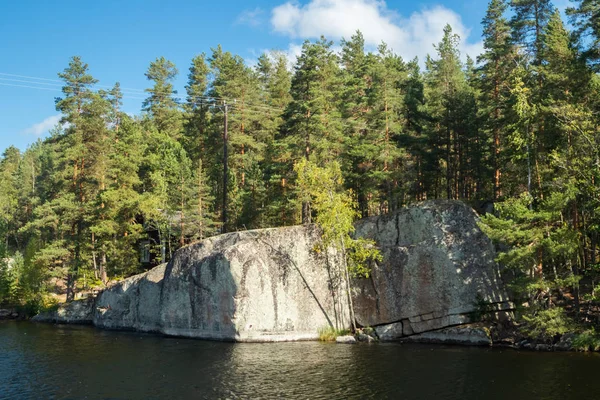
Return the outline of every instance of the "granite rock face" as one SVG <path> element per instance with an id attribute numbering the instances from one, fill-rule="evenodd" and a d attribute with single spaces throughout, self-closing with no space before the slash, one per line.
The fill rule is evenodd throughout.
<path id="1" fill-rule="evenodd" d="M 130 329 L 148 332 L 160 332 L 160 307 L 162 284 L 166 268 L 166 264 L 158 266 L 147 272 L 126 279 L 100 293 L 96 300 L 93 312 L 93 322 L 97 327 L 110 329 Z"/>
<path id="2" fill-rule="evenodd" d="M 170 335 L 202 338 L 260 342 L 265 341 L 310 340 L 318 338 L 317 329 L 329 325 L 344 327 L 350 326 L 344 281 L 340 277 L 339 263 L 335 262 L 335 254 L 316 253 L 314 249 L 319 239 L 319 232 L 314 226 L 271 229 L 233 233 L 211 238 L 179 250 L 166 269 L 163 283 L 160 312 L 160 322 L 161 332 Z"/>
<path id="3" fill-rule="evenodd" d="M 347 328 L 350 324 L 347 296 L 339 265 L 333 252 L 317 253 L 314 249 L 320 233 L 313 225 L 232 233 L 207 239 L 180 249 L 169 263 L 124 280 L 103 291 L 89 307 L 87 318 L 100 328 L 158 332 L 168 335 L 208 339 L 259 342 L 313 340 L 318 338 L 317 329 L 329 325 Z M 38 318 L 60 322 L 68 322 L 53 315 Z"/>
<path id="4" fill-rule="evenodd" d="M 135 330 L 195 338 L 260 342 L 318 339 L 317 329 L 330 325 L 339 329 L 350 327 L 348 296 L 340 262 L 335 251 L 315 251 L 320 233 L 315 226 L 298 226 L 224 234 L 179 249 L 169 263 L 124 280 L 107 289 L 91 302 L 76 302 L 62 306 L 57 312 L 35 318 L 48 321 L 90 323 L 102 328 Z M 352 293 L 358 325 L 373 327 L 381 340 L 397 340 L 413 335 L 468 323 L 478 301 L 487 303 L 486 309 L 500 312 L 510 308 L 494 259 L 492 242 L 478 229 L 476 212 L 461 202 L 434 201 L 403 209 L 393 214 L 362 220 L 357 225 L 357 235 L 375 240 L 383 255 L 383 261 L 374 267 L 370 278 L 354 280 Z"/>
<path id="5" fill-rule="evenodd" d="M 493 244 L 477 225 L 477 215 L 469 206 L 457 201 L 431 201 L 397 211 L 393 214 L 361 220 L 357 225 L 357 235 L 374 240 L 382 251 L 383 261 L 374 267 L 370 279 L 355 279 L 353 297 L 357 321 L 360 325 L 374 327 L 382 340 L 394 340 L 415 334 L 468 323 L 479 302 L 487 303 L 488 307 L 500 311 L 511 308 L 496 262 Z"/>

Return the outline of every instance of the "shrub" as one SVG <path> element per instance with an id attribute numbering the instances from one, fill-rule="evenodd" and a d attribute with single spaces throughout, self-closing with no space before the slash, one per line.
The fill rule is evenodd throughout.
<path id="1" fill-rule="evenodd" d="M 590 351 L 588 350 L 596 351 L 600 351 L 600 334 L 597 333 L 594 328 L 592 328 L 577 335 L 573 340 L 572 345 L 574 349 L 582 351 Z"/>
<path id="2" fill-rule="evenodd" d="M 565 334 L 573 329 L 573 323 L 562 308 L 550 308 L 552 309 L 534 311 L 530 314 L 522 315 L 525 322 L 521 329 L 527 335 L 532 338 L 537 338 L 545 340 L 550 340 L 556 336 Z"/>

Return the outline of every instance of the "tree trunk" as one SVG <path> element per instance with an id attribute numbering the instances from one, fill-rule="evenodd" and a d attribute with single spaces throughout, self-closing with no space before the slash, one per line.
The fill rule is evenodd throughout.
<path id="1" fill-rule="evenodd" d="M 101 249 L 100 266 L 99 268 L 100 278 L 105 287 L 108 281 L 106 267 L 107 261 L 106 256 L 106 252 L 103 245 L 102 251 Z"/>
<path id="2" fill-rule="evenodd" d="M 346 284 L 346 288 L 348 300 L 351 321 L 353 333 L 357 331 L 356 322 L 351 292 L 350 279 L 347 262 L 346 248 L 344 240 L 342 236 L 340 239 L 341 245 L 343 266 L 345 274 Z"/>

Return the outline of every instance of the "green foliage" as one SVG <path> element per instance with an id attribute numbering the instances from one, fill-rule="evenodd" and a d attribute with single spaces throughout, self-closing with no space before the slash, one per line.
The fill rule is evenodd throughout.
<path id="1" fill-rule="evenodd" d="M 18 300 L 19 278 L 19 266 L 15 260 L 4 259 L 0 259 L 0 304 L 13 304 Z"/>
<path id="2" fill-rule="evenodd" d="M 479 294 L 477 294 L 476 300 L 474 304 L 474 311 L 472 311 L 470 315 L 471 321 L 476 322 L 484 321 L 488 320 L 491 314 L 496 311 L 495 307 L 487 301 Z"/>
<path id="3" fill-rule="evenodd" d="M 190 60 L 185 100 L 176 99 L 177 66 L 162 56 L 151 62 L 145 74 L 150 83 L 140 117 L 131 117 L 122 111 L 123 94 L 118 83 L 107 90 L 96 90 L 97 81 L 82 58 L 73 56 L 59 76 L 64 86 L 55 104 L 63 123 L 23 152 L 11 146 L 0 156 L 0 259 L 23 254 L 15 269 L 0 268 L 0 291 L 3 301 L 29 302 L 46 292 L 51 281 L 59 288 L 65 283 L 69 300 L 76 290 L 140 272 L 139 242 L 151 239 L 155 257 L 168 259 L 181 245 L 219 233 L 222 213 L 229 213 L 228 231 L 315 222 L 323 228 L 323 245 L 337 249 L 351 275 L 367 276 L 369 263 L 380 257 L 372 243 L 352 237 L 355 218 L 387 213 L 405 205 L 429 199 L 460 199 L 476 205 L 494 201 L 495 212 L 482 217 L 482 228 L 501 250 L 498 258 L 519 298 L 537 310 L 569 303 L 576 313 L 588 305 L 593 310 L 600 274 L 597 249 L 600 236 L 600 102 L 598 1 L 575 0 L 568 12 L 572 24 L 566 25 L 548 0 L 491 0 L 483 21 L 483 52 L 476 63 L 460 54 L 460 39 L 449 25 L 421 69 L 419 60 L 404 60 L 383 42 L 374 52 L 365 48 L 365 38 L 360 31 L 340 43 L 340 51 L 326 38 L 305 42 L 292 70 L 285 55 L 274 51 L 261 56 L 254 67 L 219 46 Z M 228 104 L 228 143 L 223 143 L 224 105 Z M 223 163 L 225 145 L 229 153 L 226 178 Z M 225 189 L 229 200 L 223 205 Z"/>
<path id="4" fill-rule="evenodd" d="M 594 327 L 575 336 L 572 343 L 572 347 L 577 350 L 582 351 L 600 351 L 600 334 L 595 331 Z"/>
<path id="5" fill-rule="evenodd" d="M 349 335 L 350 331 L 346 329 L 336 329 L 332 327 L 328 326 L 324 327 L 318 329 L 319 340 L 323 342 L 335 342 L 338 336 L 342 336 Z"/>
<path id="6" fill-rule="evenodd" d="M 329 163 L 326 167 L 322 168 L 309 161 L 303 160 L 294 165 L 294 169 L 298 175 L 297 182 L 299 195 L 303 201 L 311 203 L 312 208 L 316 214 L 315 222 L 322 230 L 322 249 L 332 247 L 341 252 L 351 275 L 368 277 L 370 272 L 369 262 L 381 260 L 381 255 L 373 242 L 362 238 L 356 240 L 351 236 L 354 231 L 353 223 L 358 216 L 351 192 L 343 190 L 343 180 L 340 165 L 336 162 Z"/>
<path id="7" fill-rule="evenodd" d="M 565 310 L 557 307 L 545 310 L 534 311 L 523 316 L 524 323 L 521 328 L 522 332 L 530 337 L 543 339 L 549 341 L 555 337 L 572 331 L 574 327 L 573 321 L 567 316 Z"/>

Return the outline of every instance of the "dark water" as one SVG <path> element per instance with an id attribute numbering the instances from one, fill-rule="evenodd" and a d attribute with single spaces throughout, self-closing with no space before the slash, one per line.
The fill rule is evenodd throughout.
<path id="1" fill-rule="evenodd" d="M 100 331 L 90 327 L 57 326 L 20 322 L 2 322 L 0 326 L 0 399 L 191 399 L 200 398 L 365 399 L 369 398 L 418 399 L 600 399 L 600 357 L 594 354 L 519 352 L 473 348 L 391 344 L 369 345 L 341 345 L 317 343 L 237 344 L 178 339 L 134 333 Z"/>

